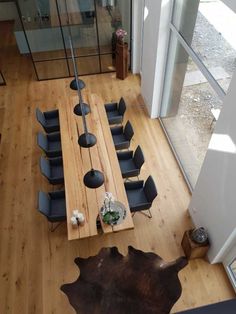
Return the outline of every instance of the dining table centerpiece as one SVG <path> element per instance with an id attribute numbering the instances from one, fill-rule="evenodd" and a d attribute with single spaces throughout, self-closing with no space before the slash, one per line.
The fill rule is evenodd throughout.
<path id="1" fill-rule="evenodd" d="M 101 209 L 101 214 L 103 222 L 110 225 L 116 225 L 122 222 L 125 218 L 126 214 L 126 210 L 123 204 L 115 200 L 111 192 L 106 192 L 102 208 Z"/>

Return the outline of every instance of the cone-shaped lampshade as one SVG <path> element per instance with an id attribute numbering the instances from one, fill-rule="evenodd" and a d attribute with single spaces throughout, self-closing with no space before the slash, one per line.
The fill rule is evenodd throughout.
<path id="1" fill-rule="evenodd" d="M 73 90 L 77 90 L 77 88 L 76 79 L 73 79 L 70 84 L 70 88 Z M 79 86 L 80 90 L 84 88 L 85 86 L 85 84 L 83 80 L 79 79 L 78 78 Z"/>
<path id="2" fill-rule="evenodd" d="M 97 140 L 95 135 L 91 133 L 84 133 L 80 135 L 78 140 L 78 144 L 82 147 L 87 148 L 94 146 L 96 144 Z"/>
<path id="3" fill-rule="evenodd" d="M 78 104 L 74 107 L 74 113 L 79 116 L 82 116 L 82 113 L 81 106 L 82 105 Z M 83 110 L 85 115 L 88 115 L 86 114 L 90 113 L 90 106 L 88 104 L 84 103 L 83 104 Z"/>
<path id="4" fill-rule="evenodd" d="M 91 188 L 97 188 L 101 186 L 104 182 L 104 177 L 103 173 L 97 170 L 91 169 L 90 171 L 86 173 L 83 180 L 86 187 Z"/>

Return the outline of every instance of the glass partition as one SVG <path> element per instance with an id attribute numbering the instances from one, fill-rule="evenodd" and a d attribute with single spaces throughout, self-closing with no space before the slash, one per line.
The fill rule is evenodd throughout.
<path id="1" fill-rule="evenodd" d="M 220 111 L 223 104 L 208 82 L 206 81 L 194 62 L 187 54 L 182 60 L 176 58 L 174 62 L 174 69 L 171 81 L 169 82 L 169 86 L 167 110 L 163 113 L 162 122 L 164 126 L 173 147 L 192 187 L 194 187 L 196 183 L 209 143 L 215 123 L 214 110 Z"/>
<path id="2" fill-rule="evenodd" d="M 37 73 L 39 79 L 45 79 L 72 76 L 71 65 L 71 58 L 69 46 L 69 35 L 71 35 L 80 74 L 90 74 L 107 72 L 115 70 L 114 35 L 116 30 L 121 27 L 125 29 L 128 34 L 126 40 L 129 44 L 130 38 L 131 0 L 37 0 L 31 1 L 19 0 L 19 6 L 21 13 L 21 17 L 27 41 Z M 48 69 L 51 65 L 52 69 Z"/>
<path id="3" fill-rule="evenodd" d="M 216 123 L 220 116 L 223 101 L 227 91 L 232 75 L 235 70 L 236 46 L 233 30 L 236 25 L 236 15 L 222 1 L 216 0 L 212 1 L 200 0 L 193 1 L 185 0 L 174 0 L 172 19 L 170 26 L 170 35 L 161 108 L 161 121 L 167 136 L 191 190 L 194 188 Z"/>
<path id="4" fill-rule="evenodd" d="M 236 66 L 235 60 L 236 58 L 236 42 L 235 35 L 233 30 L 236 29 L 236 14 L 221 1 L 217 0 L 211 1 L 202 1 L 176 0 L 175 3 L 173 13 L 173 24 L 186 41 L 197 54 L 201 61 L 204 63 L 208 70 L 224 90 L 226 92 Z"/>

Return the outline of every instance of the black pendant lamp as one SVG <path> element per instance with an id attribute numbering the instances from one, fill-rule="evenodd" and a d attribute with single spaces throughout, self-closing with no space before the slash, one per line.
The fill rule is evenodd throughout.
<path id="1" fill-rule="evenodd" d="M 70 88 L 73 90 L 77 90 L 78 89 L 76 81 L 76 79 L 73 79 L 70 84 Z M 79 79 L 78 80 L 78 85 L 80 90 L 81 90 L 86 86 L 83 80 Z"/>
<path id="2" fill-rule="evenodd" d="M 93 168 L 85 174 L 83 181 L 86 187 L 91 188 L 97 188 L 101 186 L 104 182 L 104 177 L 103 173 L 98 170 L 94 170 Z"/>
<path id="3" fill-rule="evenodd" d="M 88 132 L 85 115 L 89 113 L 90 109 L 89 105 L 85 104 L 83 101 L 80 85 L 82 81 L 78 77 L 77 64 L 76 66 L 74 55 L 74 51 L 72 43 L 71 37 L 69 37 L 70 46 L 71 50 L 71 54 L 73 63 L 75 78 L 71 83 L 70 86 L 72 89 L 71 85 L 76 85 L 75 91 L 77 90 L 79 98 L 79 103 L 74 108 L 74 113 L 77 115 L 82 116 L 83 127 L 85 132 L 79 136 L 78 141 L 79 145 L 84 148 L 88 148 L 89 152 L 89 155 L 91 166 L 92 162 L 90 148 L 96 144 L 97 140 L 94 134 Z M 91 170 L 86 173 L 83 180 L 85 186 L 92 189 L 100 187 L 104 182 L 104 177 L 103 173 L 98 170 L 94 170 L 92 166 Z M 78 125 L 77 131 L 79 135 Z M 83 88 L 86 85 L 84 84 Z"/>
<path id="4" fill-rule="evenodd" d="M 79 136 L 78 143 L 81 147 L 85 148 L 89 148 L 95 145 L 97 141 L 96 136 L 94 134 L 90 133 L 84 133 Z"/>
<path id="5" fill-rule="evenodd" d="M 74 113 L 79 116 L 82 116 L 82 113 L 81 106 L 82 105 L 78 104 L 74 107 Z M 88 104 L 84 103 L 83 104 L 84 113 L 86 116 L 89 112 L 90 114 L 90 108 Z"/>

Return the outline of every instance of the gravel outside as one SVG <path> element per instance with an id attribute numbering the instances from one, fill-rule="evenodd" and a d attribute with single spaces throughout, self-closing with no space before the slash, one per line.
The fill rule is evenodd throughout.
<path id="1" fill-rule="evenodd" d="M 215 124 L 211 110 L 213 108 L 222 108 L 222 103 L 218 96 L 208 82 L 183 87 L 178 113 L 175 117 L 162 119 L 164 124 L 185 170 L 192 186 L 195 186 L 207 149 Z M 221 67 L 229 74 L 228 78 L 216 80 L 226 93 L 233 73 L 236 67 L 236 52 L 217 30 L 208 21 L 199 11 L 192 42 L 192 47 L 206 67 L 209 69 L 216 67 Z M 198 71 L 196 64 L 189 58 L 187 72 Z"/>

